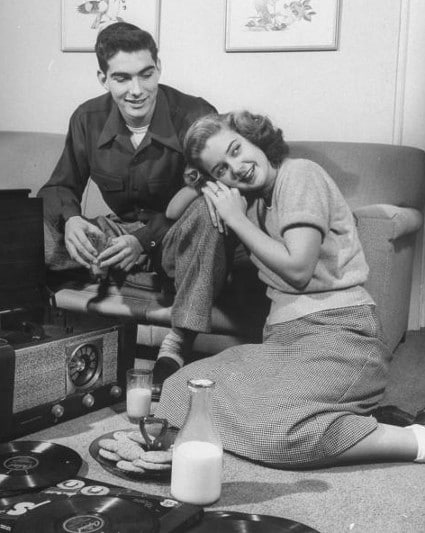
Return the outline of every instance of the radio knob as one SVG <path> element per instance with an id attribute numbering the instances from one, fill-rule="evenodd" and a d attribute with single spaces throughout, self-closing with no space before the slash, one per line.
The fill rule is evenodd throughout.
<path id="1" fill-rule="evenodd" d="M 119 398 L 122 394 L 122 388 L 116 385 L 115 385 L 111 387 L 110 391 L 110 395 L 114 398 Z"/>
<path id="2" fill-rule="evenodd" d="M 51 410 L 51 413 L 55 418 L 59 418 L 63 416 L 64 412 L 64 407 L 62 406 L 63 405 L 57 404 L 53 406 Z"/>
<path id="3" fill-rule="evenodd" d="M 95 401 L 95 400 L 92 394 L 87 394 L 83 397 L 82 401 L 83 405 L 87 408 L 91 408 L 94 405 Z"/>

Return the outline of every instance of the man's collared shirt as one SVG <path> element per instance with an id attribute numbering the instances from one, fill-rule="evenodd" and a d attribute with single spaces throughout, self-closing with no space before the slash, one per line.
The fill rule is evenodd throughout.
<path id="1" fill-rule="evenodd" d="M 109 93 L 90 100 L 78 107 L 71 118 L 64 150 L 50 179 L 37 194 L 44 199 L 45 209 L 62 215 L 64 222 L 72 216 L 81 215 L 81 201 L 84 190 L 90 177 L 98 186 L 106 203 L 114 213 L 124 221 L 140 220 L 146 223 L 145 227 L 135 233 L 145 250 L 156 245 L 168 228 L 164 214 L 170 200 L 183 184 L 183 172 L 185 164 L 182 152 L 182 144 L 185 133 L 192 122 L 201 116 L 216 111 L 211 105 L 201 98 L 191 96 L 164 85 L 159 85 L 155 110 L 148 130 L 141 144 L 135 149 L 131 141 L 131 133 L 127 127 L 118 108 Z"/>

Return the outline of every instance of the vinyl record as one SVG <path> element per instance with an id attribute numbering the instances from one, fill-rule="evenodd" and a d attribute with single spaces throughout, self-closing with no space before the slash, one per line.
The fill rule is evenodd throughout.
<path id="1" fill-rule="evenodd" d="M 140 505 L 124 498 L 95 496 L 74 496 L 67 499 L 53 502 L 34 509 L 19 518 L 13 529 L 13 533 L 74 533 L 84 532 L 89 533 L 155 533 L 159 531 L 159 521 L 148 511 Z"/>
<path id="2" fill-rule="evenodd" d="M 207 511 L 199 524 L 191 528 L 187 533 L 287 533 L 320 533 L 317 531 L 302 523 L 279 517 L 265 515 L 238 513 L 215 511 Z"/>
<path id="3" fill-rule="evenodd" d="M 15 441 L 13 442 L 0 444 L 0 492 L 2 496 L 20 492 L 41 489 L 55 484 L 65 479 L 75 476 L 78 472 L 82 464 L 82 458 L 73 449 L 57 444 L 40 441 Z"/>

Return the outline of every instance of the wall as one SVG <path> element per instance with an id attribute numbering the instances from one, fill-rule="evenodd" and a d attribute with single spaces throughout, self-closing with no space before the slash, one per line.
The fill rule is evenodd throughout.
<path id="1" fill-rule="evenodd" d="M 188 92 L 204 96 L 222 111 L 243 106 L 275 117 L 289 139 L 360 141 L 407 144 L 425 149 L 425 70 L 422 53 L 425 43 L 425 2 L 419 0 L 342 0 L 339 49 L 335 51 L 254 53 L 226 53 L 224 49 L 225 0 L 161 0 L 160 53 L 163 66 L 162 81 Z M 61 51 L 60 0 L 0 0 L 0 40 L 2 52 L 0 56 L 0 129 L 65 132 L 70 114 L 80 102 L 101 92 L 96 76 L 97 64 L 93 53 L 65 53 Z M 425 324 L 425 308 L 419 296 L 424 284 L 422 246 L 419 246 L 415 268 L 411 320 L 413 327 Z"/>
<path id="2" fill-rule="evenodd" d="M 160 50 L 163 66 L 162 81 L 192 93 L 203 95 L 223 111 L 244 106 L 276 116 L 289 139 L 333 139 L 384 142 L 392 142 L 394 121 L 394 101 L 396 88 L 400 6 L 403 0 L 343 0 L 339 51 L 322 52 L 224 53 L 224 22 L 225 0 L 162 0 Z M 0 59 L 0 121 L 2 129 L 15 129 L 65 132 L 70 113 L 79 102 L 101 92 L 95 75 L 97 66 L 93 53 L 63 53 L 60 49 L 60 0 L 3 0 L 1 4 L 0 33 L 3 52 Z"/>

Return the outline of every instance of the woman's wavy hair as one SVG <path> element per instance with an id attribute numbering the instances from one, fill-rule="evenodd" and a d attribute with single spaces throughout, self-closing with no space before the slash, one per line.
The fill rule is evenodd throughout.
<path id="1" fill-rule="evenodd" d="M 183 147 L 185 158 L 189 165 L 185 173 L 185 182 L 195 188 L 200 188 L 211 177 L 206 175 L 202 165 L 201 154 L 204 149 L 209 138 L 226 129 L 235 131 L 262 150 L 274 168 L 278 168 L 289 152 L 289 148 L 283 137 L 282 130 L 274 126 L 268 117 L 257 114 L 253 114 L 248 111 L 240 111 L 221 114 L 211 114 L 203 116 L 192 124 L 186 134 Z"/>

